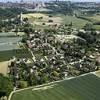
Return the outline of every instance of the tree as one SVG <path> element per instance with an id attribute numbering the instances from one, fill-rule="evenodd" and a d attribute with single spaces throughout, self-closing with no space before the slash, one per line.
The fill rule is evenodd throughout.
<path id="1" fill-rule="evenodd" d="M 54 21 L 50 19 L 50 20 L 47 21 L 50 23 L 52 23 Z"/>
<path id="2" fill-rule="evenodd" d="M 23 19 L 24 22 L 28 22 L 28 18 L 27 17 Z"/>
<path id="3" fill-rule="evenodd" d="M 28 85 L 27 81 L 19 81 L 19 88 L 26 88 Z"/>
<path id="4" fill-rule="evenodd" d="M 8 96 L 13 89 L 13 86 L 11 81 L 8 77 L 2 76 L 4 75 L 0 74 L 0 97 L 4 96 Z"/>
<path id="5" fill-rule="evenodd" d="M 84 29 L 87 31 L 93 31 L 94 30 L 93 25 L 94 24 L 88 23 L 84 26 Z"/>

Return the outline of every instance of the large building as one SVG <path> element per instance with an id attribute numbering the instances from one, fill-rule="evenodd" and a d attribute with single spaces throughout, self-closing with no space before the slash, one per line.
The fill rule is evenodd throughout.
<path id="1" fill-rule="evenodd" d="M 7 8 L 21 8 L 19 7 L 23 8 L 34 9 L 37 5 L 37 3 L 33 2 L 32 3 L 26 2 L 25 2 L 22 0 L 19 2 L 8 2 L 6 3 L 0 2 L 0 7 Z"/>

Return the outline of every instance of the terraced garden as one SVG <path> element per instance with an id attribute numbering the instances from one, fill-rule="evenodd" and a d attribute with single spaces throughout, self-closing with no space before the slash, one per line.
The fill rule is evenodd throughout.
<path id="1" fill-rule="evenodd" d="M 100 78 L 99 78 L 96 76 L 92 74 L 87 74 L 87 75 L 79 77 L 73 79 L 67 80 L 60 82 L 58 82 L 47 85 L 42 86 L 29 89 L 28 89 L 14 93 L 12 96 L 11 100 L 100 100 Z"/>

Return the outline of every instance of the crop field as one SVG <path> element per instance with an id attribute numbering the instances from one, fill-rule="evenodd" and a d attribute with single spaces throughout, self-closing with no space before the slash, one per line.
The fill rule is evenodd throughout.
<path id="1" fill-rule="evenodd" d="M 0 73 L 5 74 L 3 75 L 7 75 L 8 71 L 8 67 L 9 61 L 3 61 L 5 62 L 0 62 Z"/>
<path id="2" fill-rule="evenodd" d="M 20 37 L 0 37 L 0 51 L 3 51 L 16 49 L 20 49 L 20 47 L 18 45 L 18 41 L 22 40 L 21 39 Z"/>
<path id="3" fill-rule="evenodd" d="M 12 37 L 16 36 L 16 33 L 14 32 L 0 32 L 0 37 Z"/>
<path id="4" fill-rule="evenodd" d="M 73 16 L 61 16 L 63 19 L 63 23 L 66 24 L 70 24 L 72 21 L 73 27 L 78 28 L 82 28 L 86 23 L 90 23 L 86 20 L 82 20 L 84 19 L 77 18 Z"/>
<path id="5" fill-rule="evenodd" d="M 99 22 L 100 22 L 100 15 L 96 15 L 92 16 L 83 16 L 83 18 L 87 18 L 86 19 L 91 21 L 92 23 Z M 96 30 L 100 30 L 100 25 L 93 25 Z"/>
<path id="6" fill-rule="evenodd" d="M 100 15 L 96 15 L 89 17 L 85 17 L 91 20 L 92 21 L 100 21 Z"/>
<path id="7" fill-rule="evenodd" d="M 30 52 L 26 49 L 15 49 L 17 50 L 12 50 L 0 51 L 0 62 L 3 61 L 7 61 L 14 56 L 20 58 L 25 58 L 23 57 L 27 58 L 31 58 L 32 57 Z"/>
<path id="8" fill-rule="evenodd" d="M 58 24 L 56 25 L 60 25 L 62 22 L 62 18 L 60 17 L 55 16 L 49 17 L 49 15 L 48 14 L 36 13 L 31 13 L 29 14 L 23 14 L 23 18 L 27 18 L 26 17 L 28 18 L 30 23 L 36 26 L 40 26 L 43 27 L 43 24 L 44 23 L 46 24 L 44 26 L 53 25 Z M 49 20 L 53 20 L 53 22 L 49 22 Z"/>
<path id="9" fill-rule="evenodd" d="M 16 49 L 20 49 L 20 46 L 19 48 L 18 43 L 21 39 L 21 37 L 17 37 L 15 33 L 0 33 L 0 51 L 3 51 Z"/>
<path id="10" fill-rule="evenodd" d="M 7 61 L 14 56 L 19 57 L 17 58 L 27 57 L 25 58 L 30 57 L 31 57 L 31 54 L 28 52 L 29 51 L 24 48 L 20 48 L 20 46 L 18 44 L 19 41 L 21 41 L 22 37 L 15 36 L 17 35 L 13 32 L 11 33 L 6 32 L 8 33 L 0 33 L 0 62 L 5 61 Z"/>
<path id="11" fill-rule="evenodd" d="M 73 27 L 80 28 L 82 28 L 87 22 L 88 24 L 88 21 L 83 19 L 77 18 L 73 16 L 67 16 L 69 15 L 66 16 L 62 14 L 58 14 L 58 15 L 51 14 L 52 18 L 51 16 L 50 18 L 48 14 L 36 13 L 33 13 L 29 14 L 23 14 L 24 19 L 25 17 L 29 18 L 29 23 L 30 21 L 32 25 L 33 24 L 36 28 L 36 26 L 40 28 L 44 26 L 46 29 L 48 25 L 49 28 L 49 25 L 53 25 L 58 24 L 56 25 L 66 24 L 70 24 L 72 22 L 73 23 Z M 53 22 L 48 22 L 49 20 L 53 20 Z M 42 24 L 45 23 L 45 25 Z"/>
<path id="12" fill-rule="evenodd" d="M 99 78 L 96 76 L 92 74 L 88 74 L 84 76 L 83 76 L 68 80 L 66 80 L 59 82 L 54 83 L 47 85 L 36 87 L 33 88 L 20 91 L 13 94 L 11 100 L 100 100 L 100 78 Z"/>

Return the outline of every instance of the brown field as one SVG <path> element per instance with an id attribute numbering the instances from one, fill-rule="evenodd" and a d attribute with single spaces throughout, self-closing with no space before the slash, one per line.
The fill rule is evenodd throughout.
<path id="1" fill-rule="evenodd" d="M 0 73 L 5 74 L 3 75 L 7 75 L 8 71 L 8 67 L 9 61 L 3 61 L 5 62 L 0 62 Z"/>

